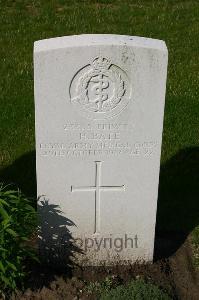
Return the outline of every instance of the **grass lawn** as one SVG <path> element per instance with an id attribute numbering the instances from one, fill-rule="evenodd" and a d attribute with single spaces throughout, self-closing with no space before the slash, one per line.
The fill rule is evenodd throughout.
<path id="1" fill-rule="evenodd" d="M 181 1 L 173 0 L 130 1 L 125 0 L 101 1 L 27 0 L 0 0 L 0 125 L 0 160 L 2 180 L 14 181 L 21 187 L 25 183 L 26 191 L 30 192 L 35 188 L 34 157 L 35 142 L 34 119 L 33 72 L 33 42 L 36 40 L 60 36 L 85 33 L 107 33 L 142 36 L 165 40 L 169 51 L 169 62 L 162 153 L 161 161 L 162 165 L 161 169 L 158 214 L 158 227 L 162 230 L 172 230 L 189 232 L 199 224 L 198 204 L 199 190 L 199 129 L 198 72 L 199 8 L 198 1 L 190 0 Z M 195 234 L 195 240 L 199 242 L 199 234 Z"/>

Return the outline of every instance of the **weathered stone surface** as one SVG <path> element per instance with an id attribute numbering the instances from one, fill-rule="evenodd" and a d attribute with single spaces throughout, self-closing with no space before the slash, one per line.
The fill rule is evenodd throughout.
<path id="1" fill-rule="evenodd" d="M 80 35 L 44 40 L 35 42 L 34 51 L 36 127 L 37 177 L 38 199 L 38 208 L 41 216 L 40 227 L 41 250 L 48 259 L 52 258 L 63 261 L 63 257 L 69 257 L 67 263 L 78 262 L 82 264 L 93 265 L 132 262 L 139 260 L 151 261 L 153 257 L 154 238 L 162 132 L 166 81 L 167 59 L 167 49 L 164 41 L 128 36 L 106 35 Z"/>

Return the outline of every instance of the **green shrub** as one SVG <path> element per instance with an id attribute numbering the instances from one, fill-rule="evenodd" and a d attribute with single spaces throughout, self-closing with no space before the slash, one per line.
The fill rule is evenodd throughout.
<path id="1" fill-rule="evenodd" d="M 23 285 L 23 281 L 27 273 L 25 269 L 25 260 L 30 259 L 37 259 L 34 251 L 28 244 L 29 239 L 33 231 L 36 227 L 36 213 L 35 209 L 31 205 L 30 200 L 26 198 L 19 190 L 9 190 L 8 187 L 10 186 L 3 186 L 3 184 L 0 184 L 0 292 L 3 293 L 16 289 L 17 284 Z"/>
<path id="2" fill-rule="evenodd" d="M 99 294 L 100 294 L 104 292 L 108 291 L 112 288 L 114 287 L 114 277 L 108 276 L 104 279 L 104 280 L 100 282 L 96 281 L 95 282 L 91 282 L 86 286 L 85 291 L 89 294 L 94 294 L 92 293 Z"/>
<path id="3" fill-rule="evenodd" d="M 152 284 L 148 283 L 146 283 L 142 280 L 135 280 L 128 284 L 127 286 L 121 285 L 116 288 L 109 291 L 103 292 L 101 295 L 100 300 L 171 300 L 171 298 L 165 293 L 156 286 Z"/>

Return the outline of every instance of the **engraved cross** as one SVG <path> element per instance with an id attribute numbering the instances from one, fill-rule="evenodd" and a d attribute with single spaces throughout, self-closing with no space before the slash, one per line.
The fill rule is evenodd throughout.
<path id="1" fill-rule="evenodd" d="M 102 163 L 101 161 L 97 161 L 95 162 L 96 166 L 95 182 L 95 186 L 78 186 L 80 187 L 71 186 L 71 192 L 82 192 L 86 191 L 86 192 L 90 191 L 94 191 L 95 193 L 95 216 L 94 233 L 99 233 L 100 231 L 100 211 L 101 191 L 123 191 L 125 190 L 125 186 L 124 185 L 118 186 L 102 186 L 101 183 L 101 167 Z"/>

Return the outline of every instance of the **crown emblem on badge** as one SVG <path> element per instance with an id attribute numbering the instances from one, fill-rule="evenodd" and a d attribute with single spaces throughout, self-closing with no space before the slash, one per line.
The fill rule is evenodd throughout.
<path id="1" fill-rule="evenodd" d="M 99 71 L 108 70 L 111 65 L 111 63 L 110 59 L 109 59 L 102 57 L 98 57 L 94 59 L 92 63 L 93 68 L 95 71 Z"/>

